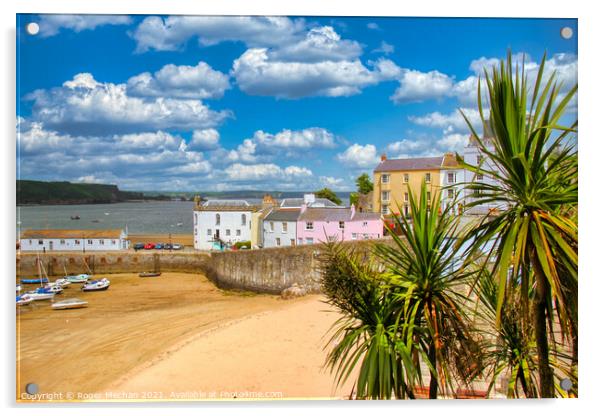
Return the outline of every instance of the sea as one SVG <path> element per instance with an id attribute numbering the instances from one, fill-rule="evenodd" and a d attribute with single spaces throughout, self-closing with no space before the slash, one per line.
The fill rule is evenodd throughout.
<path id="1" fill-rule="evenodd" d="M 17 236 L 20 230 L 33 229 L 123 229 L 127 227 L 129 234 L 193 234 L 193 211 L 194 201 L 147 201 L 145 202 L 130 202 L 107 204 L 68 205 L 47 205 L 21 206 L 17 207 Z M 80 216 L 80 220 L 71 220 L 76 216 Z"/>

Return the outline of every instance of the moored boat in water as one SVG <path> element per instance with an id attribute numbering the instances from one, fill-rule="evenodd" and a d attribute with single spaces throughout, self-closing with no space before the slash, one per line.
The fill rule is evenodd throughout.
<path id="1" fill-rule="evenodd" d="M 86 292 L 89 291 L 103 291 L 108 289 L 110 285 L 110 281 L 107 278 L 103 278 L 99 280 L 92 280 L 87 282 L 84 285 L 81 290 Z"/>
<path id="2" fill-rule="evenodd" d="M 53 302 L 52 307 L 53 310 L 76 309 L 79 308 L 83 308 L 88 306 L 88 302 L 77 298 L 71 298 L 63 300 L 57 302 Z"/>

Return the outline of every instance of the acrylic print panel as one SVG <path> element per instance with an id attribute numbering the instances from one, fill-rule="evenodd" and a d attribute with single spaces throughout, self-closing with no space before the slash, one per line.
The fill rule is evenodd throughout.
<path id="1" fill-rule="evenodd" d="M 577 19 L 182 16 L 18 14 L 17 19 L 17 401 L 43 401 L 373 399 L 577 397 Z"/>

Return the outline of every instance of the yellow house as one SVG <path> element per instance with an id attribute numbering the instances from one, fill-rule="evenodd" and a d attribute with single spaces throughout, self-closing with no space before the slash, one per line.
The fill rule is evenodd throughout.
<path id="1" fill-rule="evenodd" d="M 451 160 L 450 155 L 446 154 L 441 156 L 404 159 L 387 159 L 386 155 L 381 155 L 381 161 L 374 171 L 374 184 L 373 207 L 374 212 L 379 212 L 383 215 L 400 214 L 409 215 L 409 190 L 416 196 L 420 193 L 423 179 L 427 185 L 427 199 L 431 198 L 434 192 L 440 192 L 441 184 L 441 171 Z"/>

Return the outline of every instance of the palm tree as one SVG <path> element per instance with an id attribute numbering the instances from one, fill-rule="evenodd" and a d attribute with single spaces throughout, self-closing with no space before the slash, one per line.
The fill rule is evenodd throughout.
<path id="1" fill-rule="evenodd" d="M 373 263 L 366 259 L 366 255 L 352 250 L 338 242 L 328 242 L 323 245 L 319 261 L 322 277 L 322 291 L 327 297 L 327 303 L 338 309 L 342 316 L 332 327 L 333 334 L 326 346 L 332 348 L 327 356 L 326 364 L 335 375 L 337 385 L 346 382 L 359 362 L 360 369 L 356 385 L 356 398 L 389 399 L 393 396 L 397 398 L 414 397 L 411 388 L 415 375 L 413 364 L 403 344 L 398 338 L 399 307 L 391 293 L 391 288 Z"/>
<path id="2" fill-rule="evenodd" d="M 493 240 L 495 248 L 490 254 L 494 259 L 493 270 L 498 280 L 498 297 L 496 303 L 497 324 L 500 324 L 503 306 L 507 300 L 506 287 L 515 285 L 520 288 L 522 303 L 531 305 L 532 313 L 527 313 L 523 307 L 523 319 L 532 319 L 536 339 L 539 375 L 539 392 L 542 397 L 554 397 L 554 375 L 550 362 L 550 341 L 554 349 L 556 341 L 551 327 L 558 317 L 562 338 L 576 341 L 576 318 L 577 258 L 577 224 L 568 214 L 577 206 L 577 160 L 575 147 L 569 135 L 576 132 L 577 121 L 569 127 L 558 125 L 568 104 L 578 91 L 576 85 L 562 96 L 554 73 L 544 82 L 545 54 L 542 59 L 533 89 L 529 90 L 523 64 L 521 72 L 517 64 L 514 74 L 510 51 L 506 61 L 485 74 L 490 110 L 490 125 L 493 135 L 489 144 L 479 136 L 465 115 L 466 121 L 476 141 L 477 148 L 487 160 L 487 164 L 469 165 L 456 156 L 465 169 L 493 178 L 493 183 L 473 182 L 466 184 L 466 189 L 473 192 L 472 199 L 465 204 L 469 208 L 486 203 L 499 205 L 499 214 L 488 214 L 471 234 L 476 249 Z M 482 122 L 485 123 L 479 80 L 478 104 Z M 529 299 L 529 290 L 534 287 L 534 297 Z"/>
<path id="3" fill-rule="evenodd" d="M 415 367 L 419 368 L 419 356 L 427 366 L 430 373 L 429 398 L 436 399 L 440 389 L 452 388 L 453 372 L 449 358 L 464 355 L 471 350 L 474 341 L 466 312 L 466 305 L 469 300 L 465 293 L 475 273 L 471 269 L 457 267 L 462 249 L 458 241 L 462 241 L 459 217 L 452 214 L 453 203 L 440 210 L 439 192 L 434 192 L 431 200 L 427 199 L 427 188 L 423 181 L 420 195 L 416 197 L 410 190 L 409 195 L 411 220 L 397 215 L 394 220 L 401 235 L 392 234 L 393 245 L 377 244 L 374 250 L 385 267 L 391 287 L 398 288 L 391 293 L 401 309 L 401 322 L 406 323 L 400 329 L 400 338 L 414 358 Z"/>

